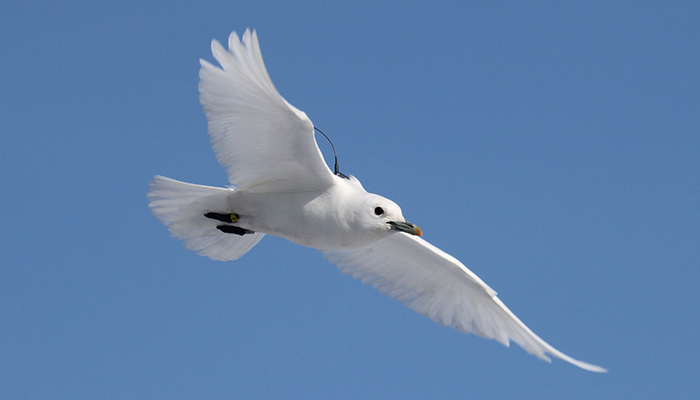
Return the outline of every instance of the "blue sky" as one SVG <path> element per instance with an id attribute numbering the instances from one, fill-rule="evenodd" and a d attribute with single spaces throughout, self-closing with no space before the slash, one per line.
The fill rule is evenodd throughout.
<path id="1" fill-rule="evenodd" d="M 700 393 L 698 380 L 700 313 L 700 7 L 697 2 L 253 2 L 3 1 L 0 5 L 1 88 L 0 203 L 3 227 L 0 231 L 0 398 L 15 399 L 193 399 L 431 398 L 452 399 L 620 399 L 690 398 Z M 315 251 L 270 236 L 237 262 L 216 262 L 184 249 L 150 213 L 145 195 L 154 174 L 221 187 L 228 182 L 210 147 L 197 90 L 198 58 L 212 59 L 208 44 L 248 27 L 257 29 L 268 70 L 280 93 L 334 139 L 342 171 L 357 176 L 367 189 L 399 202 L 407 219 L 422 227 L 424 238 L 463 261 L 535 332 L 568 355 L 610 368 L 608 375 L 589 373 L 557 360 L 548 365 L 519 349 L 445 329 L 339 272 Z M 319 143 L 330 161 L 330 147 Z"/>

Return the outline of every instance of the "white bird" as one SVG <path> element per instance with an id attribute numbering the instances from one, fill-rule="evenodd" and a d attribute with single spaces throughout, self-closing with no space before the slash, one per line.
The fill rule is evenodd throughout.
<path id="1" fill-rule="evenodd" d="M 398 205 L 383 197 L 366 192 L 356 178 L 332 172 L 326 164 L 314 138 L 314 126 L 306 114 L 288 103 L 276 90 L 265 68 L 255 31 L 246 30 L 241 40 L 235 32 L 230 35 L 227 50 L 215 39 L 211 45 L 213 55 L 222 68 L 201 59 L 199 92 L 208 123 L 208 130 L 217 159 L 225 167 L 232 187 L 221 188 L 190 184 L 155 175 L 148 194 L 151 210 L 187 248 L 215 260 L 235 260 L 247 252 L 266 234 L 282 237 L 295 243 L 317 249 L 344 273 L 351 275 L 439 324 L 497 341 L 508 346 L 511 339 L 533 355 L 550 362 L 548 354 L 590 371 L 607 372 L 604 368 L 571 358 L 545 342 L 520 321 L 501 301 L 493 290 L 458 260 L 420 238 L 421 229 L 405 220 Z"/>

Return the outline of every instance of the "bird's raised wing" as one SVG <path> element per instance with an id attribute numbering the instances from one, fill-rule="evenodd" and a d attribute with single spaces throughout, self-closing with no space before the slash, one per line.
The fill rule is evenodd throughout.
<path id="1" fill-rule="evenodd" d="M 313 125 L 305 113 L 288 103 L 276 90 L 265 68 L 255 31 L 246 30 L 241 41 L 234 31 L 230 36 L 227 51 L 215 39 L 211 45 L 213 56 L 221 64 L 219 68 L 204 60 L 200 60 L 200 99 L 207 117 L 209 134 L 218 161 L 226 168 L 230 182 L 242 190 L 261 192 L 290 192 L 317 190 L 331 184 L 333 177 L 315 141 Z"/>
<path id="2" fill-rule="evenodd" d="M 352 250 L 323 251 L 324 256 L 342 271 L 386 294 L 410 308 L 444 326 L 448 326 L 464 333 L 474 333 L 485 338 L 495 339 L 508 347 L 510 339 L 530 353 L 549 362 L 547 353 L 587 370 L 597 372 L 607 372 L 604 368 L 573 359 L 552 347 L 531 331 L 502 303 L 493 290 L 455 258 L 418 237 L 396 232 L 368 246 Z"/>

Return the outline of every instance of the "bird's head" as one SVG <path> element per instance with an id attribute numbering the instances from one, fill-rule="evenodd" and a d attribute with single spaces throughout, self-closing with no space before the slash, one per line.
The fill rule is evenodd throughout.
<path id="1" fill-rule="evenodd" d="M 370 226 L 386 233 L 395 232 L 404 232 L 413 235 L 422 236 L 421 230 L 415 225 L 406 221 L 403 216 L 400 207 L 392 201 L 381 196 L 368 193 L 366 198 L 360 208 L 359 213 L 360 218 L 365 226 Z"/>

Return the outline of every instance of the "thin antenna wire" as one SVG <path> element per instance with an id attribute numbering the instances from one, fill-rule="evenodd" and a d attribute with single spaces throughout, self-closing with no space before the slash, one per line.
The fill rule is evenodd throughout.
<path id="1" fill-rule="evenodd" d="M 331 146 L 334 156 L 334 174 L 343 178 L 348 179 L 348 177 L 339 171 L 337 155 L 335 148 L 332 142 L 328 136 L 318 128 L 314 127 L 314 131 L 315 130 L 322 134 L 328 141 Z"/>

